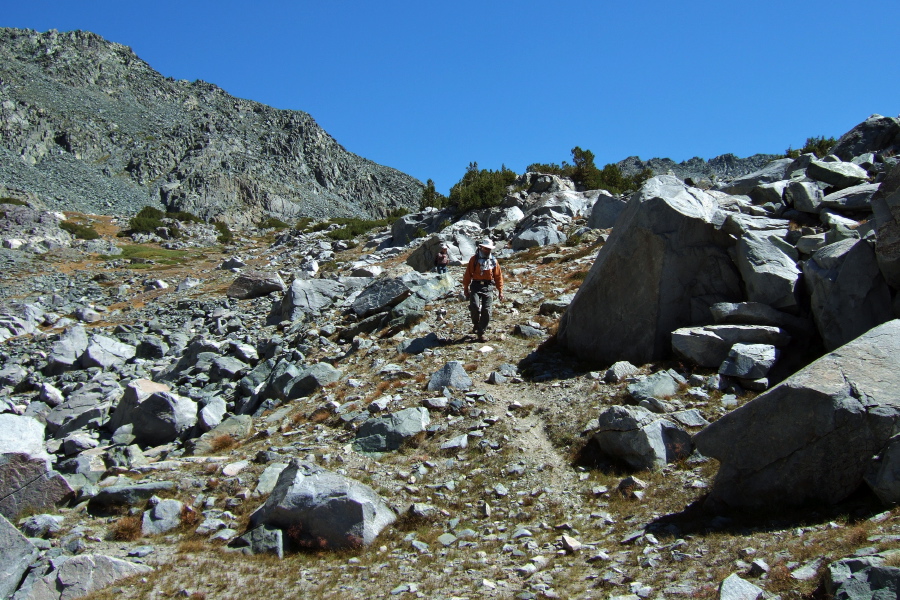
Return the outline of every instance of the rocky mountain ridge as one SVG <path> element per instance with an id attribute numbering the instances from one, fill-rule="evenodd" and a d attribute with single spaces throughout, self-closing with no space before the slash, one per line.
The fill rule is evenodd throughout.
<path id="1" fill-rule="evenodd" d="M 221 217 L 233 223 L 246 223 L 265 215 L 283 217 L 382 216 L 395 208 L 417 206 L 422 183 L 396 170 L 376 164 L 346 151 L 305 112 L 275 109 L 256 102 L 235 98 L 210 83 L 178 81 L 162 77 L 128 48 L 87 32 L 39 32 L 0 28 L 0 184 L 13 194 L 18 191 L 52 209 L 128 215 L 147 204 L 188 211 L 206 218 Z"/>

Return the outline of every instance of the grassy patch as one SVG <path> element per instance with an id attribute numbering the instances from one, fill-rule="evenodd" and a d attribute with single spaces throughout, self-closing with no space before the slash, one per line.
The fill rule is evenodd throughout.
<path id="1" fill-rule="evenodd" d="M 92 226 L 79 224 L 71 221 L 62 221 L 59 225 L 61 229 L 70 233 L 79 239 L 90 240 L 98 239 L 100 235 Z"/>
<path id="2" fill-rule="evenodd" d="M 0 204 L 4 204 L 20 206 L 29 206 L 27 202 L 18 199 L 6 197 L 7 198 L 0 198 Z"/>
<path id="3" fill-rule="evenodd" d="M 135 260 L 133 259 L 152 261 L 157 264 L 170 265 L 179 265 L 184 263 L 192 257 L 189 252 L 181 250 L 171 250 L 145 245 L 130 245 L 122 247 L 121 255 L 107 257 L 107 260 L 115 260 L 122 259 Z M 146 267 L 147 265 L 136 264 L 131 266 L 140 268 L 141 266 Z"/>

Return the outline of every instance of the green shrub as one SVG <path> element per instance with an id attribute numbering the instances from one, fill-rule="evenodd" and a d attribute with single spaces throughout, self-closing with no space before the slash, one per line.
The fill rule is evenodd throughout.
<path id="1" fill-rule="evenodd" d="M 633 176 L 627 176 L 623 174 L 617 165 L 610 163 L 600 169 L 594 164 L 595 155 L 589 150 L 584 150 L 577 146 L 572 149 L 573 165 L 563 161 L 562 165 L 533 163 L 527 167 L 526 171 L 560 176 L 570 178 L 585 190 L 603 189 L 615 194 L 620 194 L 639 189 L 644 182 L 652 176 L 652 171 L 647 169 Z"/>
<path id="2" fill-rule="evenodd" d="M 299 219 L 295 225 L 295 229 L 302 232 L 306 232 L 309 231 L 310 226 L 313 221 L 313 219 L 309 217 L 303 217 Z"/>
<path id="3" fill-rule="evenodd" d="M 832 137 L 817 136 L 819 137 L 811 137 L 807 138 L 804 147 L 798 150 L 794 150 L 790 147 L 785 151 L 785 158 L 796 158 L 803 154 L 814 153 L 818 158 L 822 158 L 828 155 L 838 140 Z"/>
<path id="4" fill-rule="evenodd" d="M 204 221 L 201 218 L 189 212 L 183 211 L 174 211 L 172 212 L 167 212 L 162 215 L 166 218 L 175 220 L 183 222 L 199 223 Z"/>
<path id="5" fill-rule="evenodd" d="M 61 229 L 65 230 L 79 239 L 90 240 L 98 239 L 100 236 L 94 228 L 90 226 L 83 225 L 69 221 L 62 221 L 59 225 Z"/>
<path id="6" fill-rule="evenodd" d="M 27 202 L 18 199 L 6 197 L 7 198 L 0 198 L 0 204 L 6 204 L 20 206 L 29 206 Z"/>
<path id="7" fill-rule="evenodd" d="M 230 243 L 234 237 L 232 232 L 226 223 L 217 220 L 213 222 L 213 224 L 219 234 L 217 238 L 218 242 L 224 244 Z"/>
<path id="8" fill-rule="evenodd" d="M 259 228 L 265 228 L 284 229 L 290 227 L 287 223 L 275 217 L 268 217 L 259 223 Z"/>
<path id="9" fill-rule="evenodd" d="M 428 235 L 428 232 L 424 229 L 422 227 L 418 227 L 413 233 L 414 239 L 425 237 Z"/>
<path id="10" fill-rule="evenodd" d="M 433 207 L 439 209 L 444 208 L 448 202 L 448 198 L 436 191 L 434 183 L 432 179 L 428 179 L 422 193 L 420 200 L 420 211 L 428 207 Z"/>
<path id="11" fill-rule="evenodd" d="M 451 188 L 447 204 L 454 207 L 461 212 L 470 210 L 498 206 L 506 196 L 508 186 L 512 185 L 517 177 L 516 173 L 504 166 L 498 171 L 479 169 L 476 161 L 468 165 L 464 177 Z"/>
<path id="12" fill-rule="evenodd" d="M 438 231 L 442 231 L 451 225 L 452 223 L 449 219 L 445 219 L 438 224 L 437 229 Z"/>

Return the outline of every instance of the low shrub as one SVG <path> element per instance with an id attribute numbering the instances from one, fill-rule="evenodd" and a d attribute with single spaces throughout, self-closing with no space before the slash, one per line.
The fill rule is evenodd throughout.
<path id="1" fill-rule="evenodd" d="M 283 229 L 291 227 L 287 223 L 275 217 L 268 217 L 259 223 L 259 228 L 268 229 L 268 228 L 279 229 Z"/>
<path id="2" fill-rule="evenodd" d="M 233 234 L 227 224 L 221 221 L 214 221 L 213 224 L 219 234 L 217 238 L 218 242 L 224 244 L 230 243 L 234 238 Z"/>
<path id="3" fill-rule="evenodd" d="M 4 198 L 0 198 L 0 204 L 4 204 L 20 206 L 29 206 L 27 202 L 18 199 L 6 197 Z"/>
<path id="4" fill-rule="evenodd" d="M 117 541 L 134 541 L 138 539 L 142 536 L 142 521 L 140 517 L 132 515 L 128 515 L 117 520 L 112 530 L 112 538 Z"/>
<path id="5" fill-rule="evenodd" d="M 64 221 L 59 224 L 61 229 L 70 233 L 79 239 L 90 240 L 98 239 L 100 235 L 93 227 L 72 222 L 73 221 Z"/>

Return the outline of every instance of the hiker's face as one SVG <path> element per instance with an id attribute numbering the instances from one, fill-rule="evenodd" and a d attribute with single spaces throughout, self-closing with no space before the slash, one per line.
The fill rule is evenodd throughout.
<path id="1" fill-rule="evenodd" d="M 479 246 L 479 249 L 484 256 L 488 256 L 491 252 L 490 248 L 488 248 L 484 246 Z"/>

